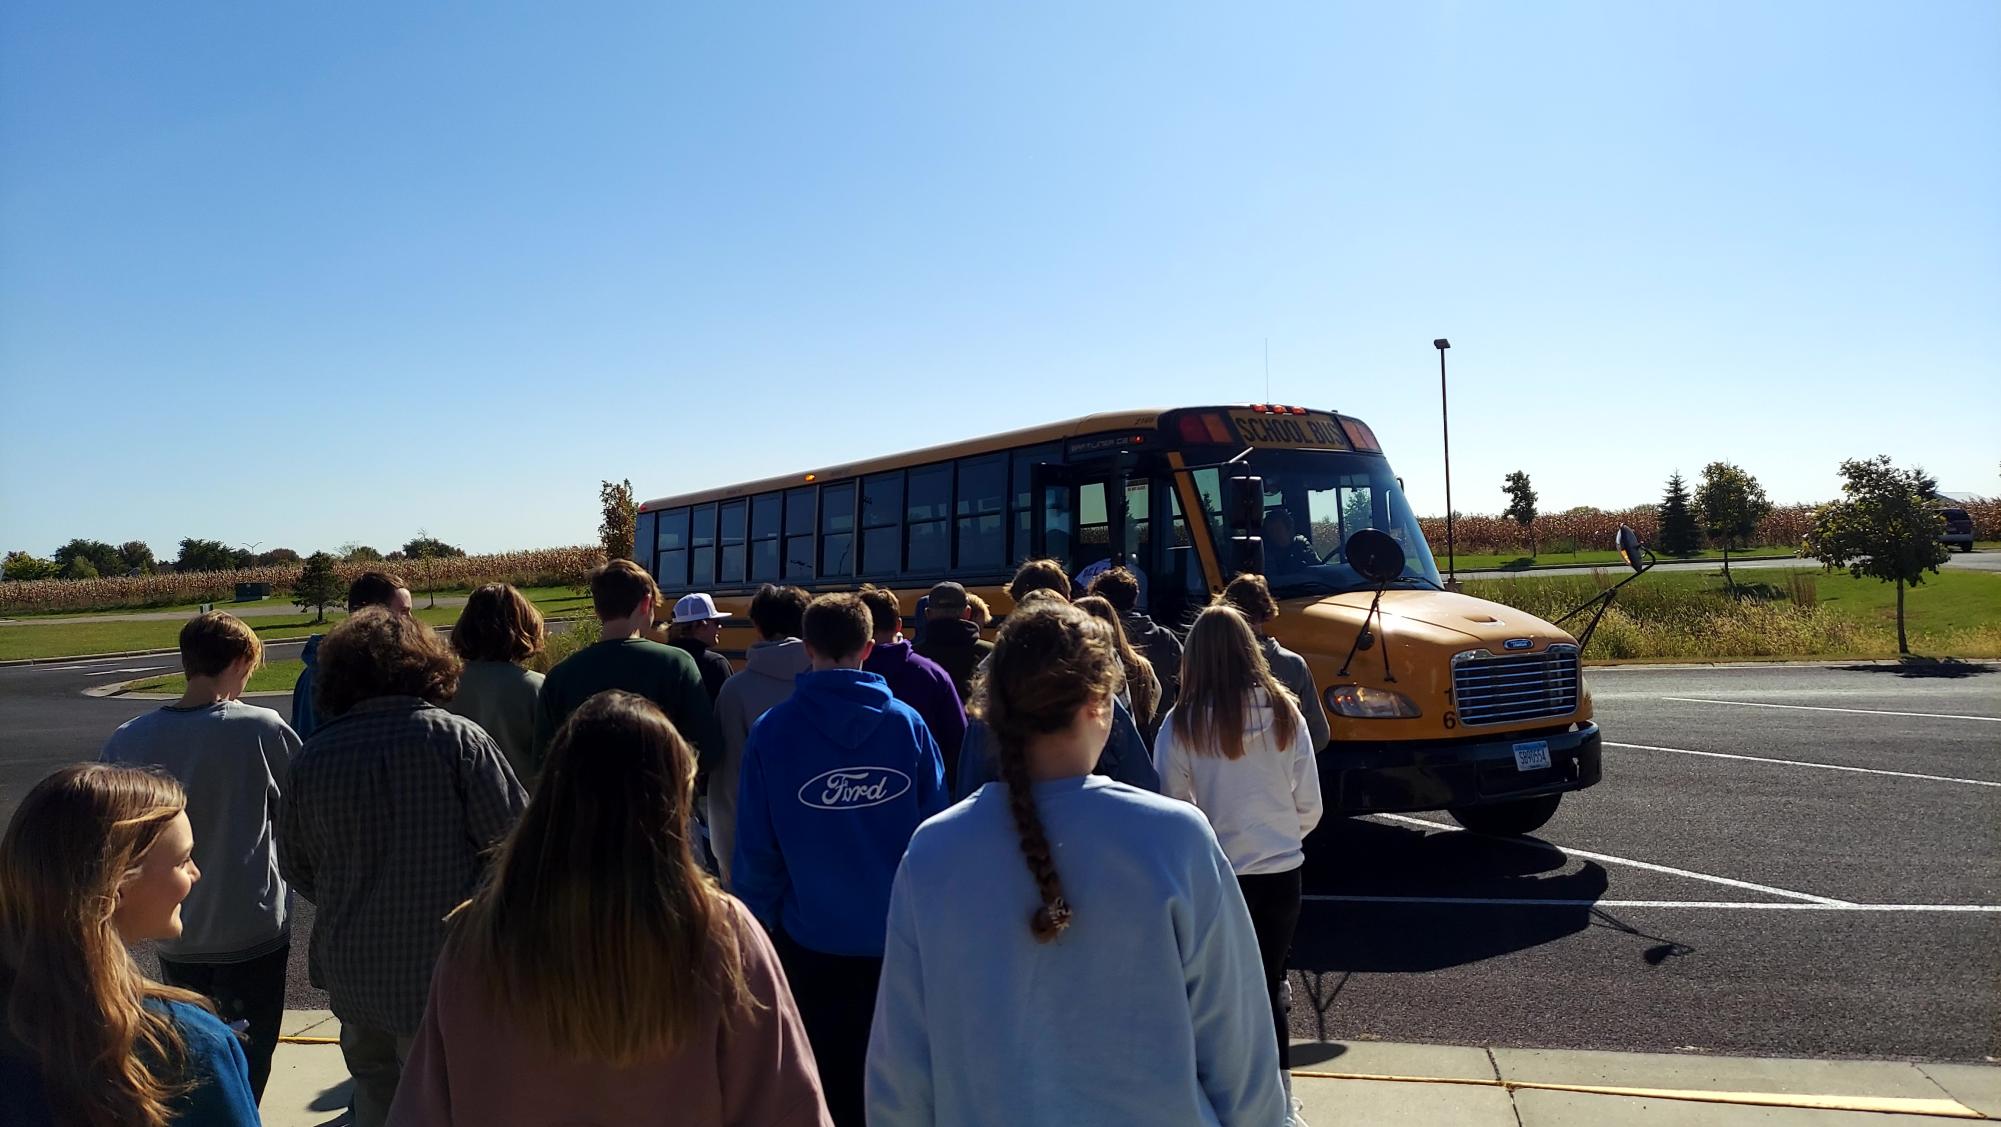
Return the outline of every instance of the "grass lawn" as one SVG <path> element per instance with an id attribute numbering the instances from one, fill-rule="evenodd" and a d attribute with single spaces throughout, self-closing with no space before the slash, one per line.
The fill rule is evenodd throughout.
<path id="1" fill-rule="evenodd" d="M 263 666 L 253 673 L 246 687 L 246 692 L 291 691 L 304 666 L 299 659 L 288 659 Z M 171 675 L 151 678 L 133 684 L 128 691 L 133 692 L 172 694 L 177 697 L 187 689 L 184 675 L 176 673 Z"/>
<path id="2" fill-rule="evenodd" d="M 1494 554 L 1456 553 L 1454 565 L 1458 571 L 1509 570 L 1571 566 L 1625 566 L 1618 553 L 1608 550 L 1567 553 L 1545 552 L 1535 556 L 1527 556 L 1518 552 Z M 1791 558 L 1797 554 L 1791 550 L 1768 548 L 1731 553 L 1731 561 L 1758 559 Z M 1661 557 L 1662 562 L 1712 560 L 1721 561 L 1722 553 L 1711 550 L 1706 550 L 1690 557 Z M 1442 545 L 1433 545 L 1442 571 L 1445 563 Z"/>
<path id="3" fill-rule="evenodd" d="M 1812 568 L 1750 570 L 1738 574 L 1738 589 L 1748 597 L 1742 602 L 1729 601 L 1720 570 L 1654 572 L 1626 586 L 1590 652 L 1596 658 L 1726 659 L 1745 657 L 1896 657 L 1895 585 Z M 1906 627 L 1913 652 L 1927 656 L 2001 657 L 2001 574 L 1947 570 L 1906 591 Z M 1554 618 L 1598 589 L 1595 578 L 1588 574 L 1466 581 L 1465 592 Z M 1566 625 L 1581 630 L 1581 618 Z M 1598 644 L 1617 638 L 1616 647 Z"/>
<path id="4" fill-rule="evenodd" d="M 175 648 L 183 622 L 176 620 L 150 621 L 113 620 L 0 626 L 0 660 L 70 657 L 90 654 Z M 243 619 L 266 642 L 324 633 L 345 616 L 342 612 L 329 611 L 323 624 L 315 624 L 313 614 L 254 616 Z M 546 618 L 572 617 L 590 613 L 590 596 L 565 587 L 524 589 Z M 421 593 L 416 596 L 415 613 L 419 620 L 438 626 L 455 624 L 462 608 L 455 606 L 428 606 L 429 599 Z"/>
<path id="5" fill-rule="evenodd" d="M 177 603 L 168 605 L 134 606 L 86 610 L 72 610 L 37 612 L 13 612 L 4 617 L 29 621 L 38 618 L 98 617 L 142 613 L 182 612 L 192 615 L 199 611 L 202 603 Z M 591 600 L 587 592 L 580 594 L 568 586 L 521 588 L 521 590 L 547 615 L 580 607 L 588 611 Z M 245 609 L 286 608 L 294 606 L 291 596 L 282 594 L 248 602 L 218 601 L 212 604 L 215 609 L 234 613 Z M 441 588 L 435 594 L 437 598 L 464 598 L 472 593 L 467 588 Z M 416 605 L 425 606 L 431 601 L 432 595 L 420 589 L 412 592 Z"/>

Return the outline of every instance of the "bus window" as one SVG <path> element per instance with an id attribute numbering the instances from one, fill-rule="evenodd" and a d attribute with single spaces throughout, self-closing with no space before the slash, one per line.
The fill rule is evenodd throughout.
<path id="1" fill-rule="evenodd" d="M 863 575 L 891 575 L 900 570 L 903 481 L 901 471 L 872 476 L 864 480 L 860 501 L 862 534 L 860 568 Z"/>
<path id="2" fill-rule="evenodd" d="M 657 527 L 655 580 L 664 590 L 677 591 L 685 588 L 688 576 L 688 548 L 689 512 L 686 508 L 660 512 Z"/>
<path id="3" fill-rule="evenodd" d="M 1004 513 L 1007 483 L 1007 460 L 1003 454 L 963 460 L 958 465 L 956 505 L 957 568 L 961 572 L 998 571 L 1005 567 L 1006 554 Z"/>
<path id="4" fill-rule="evenodd" d="M 852 481 L 823 487 L 821 499 L 820 577 L 843 577 L 854 573 L 854 540 L 856 484 Z"/>
<path id="5" fill-rule="evenodd" d="M 637 515 L 634 543 L 634 558 L 650 571 L 658 549 L 656 541 L 657 513 L 645 512 Z"/>
<path id="6" fill-rule="evenodd" d="M 785 500 L 785 543 L 783 573 L 787 579 L 813 579 L 815 570 L 814 555 L 815 487 L 807 486 L 786 491 Z"/>
<path id="7" fill-rule="evenodd" d="M 1150 485 L 1146 479 L 1129 479 L 1125 491 L 1125 506 L 1124 559 L 1129 566 L 1144 568 L 1151 564 L 1151 534 Z"/>
<path id="8" fill-rule="evenodd" d="M 1013 512 L 1011 554 L 1005 558 L 1017 562 L 1025 560 L 1033 553 L 1033 523 L 1035 515 L 1032 469 L 1037 463 L 1057 463 L 1062 461 L 1061 444 L 1046 444 L 1013 451 L 1011 455 L 1011 505 Z M 1056 535 L 1053 527 L 1050 535 Z M 1064 547 L 1067 552 L 1067 536 Z"/>
<path id="9" fill-rule="evenodd" d="M 1078 529 L 1075 543 L 1067 563 L 1070 574 L 1075 574 L 1091 564 L 1109 557 L 1113 547 L 1110 541 L 1110 516 L 1107 506 L 1107 484 L 1101 481 L 1083 484 L 1078 489 Z"/>
<path id="10" fill-rule="evenodd" d="M 716 583 L 725 586 L 744 583 L 746 576 L 747 544 L 747 502 L 742 499 L 721 504 L 719 515 L 720 561 Z"/>
<path id="11" fill-rule="evenodd" d="M 942 575 L 950 570 L 949 520 L 951 508 L 952 467 L 949 463 L 909 471 L 906 500 L 907 547 L 904 570 L 921 575 Z"/>
<path id="12" fill-rule="evenodd" d="M 779 538 L 782 514 L 782 499 L 777 493 L 758 495 L 751 502 L 750 582 L 776 582 L 781 578 Z"/>
<path id="13" fill-rule="evenodd" d="M 692 520 L 690 536 L 691 554 L 691 576 L 689 582 L 694 589 L 706 589 L 715 583 L 715 534 L 716 504 L 697 505 L 691 510 Z"/>

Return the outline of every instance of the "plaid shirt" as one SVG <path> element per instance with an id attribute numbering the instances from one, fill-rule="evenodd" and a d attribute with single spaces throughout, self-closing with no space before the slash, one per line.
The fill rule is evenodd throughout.
<path id="1" fill-rule="evenodd" d="M 309 960 L 312 983 L 328 989 L 333 1011 L 344 1021 L 400 1035 L 412 1035 L 419 1029 L 433 965 L 445 937 L 444 916 L 472 893 L 484 868 L 484 852 L 510 830 L 526 805 L 525 794 L 500 750 L 478 725 L 414 697 L 386 697 L 366 701 L 319 727 L 293 759 L 279 824 L 279 867 L 286 880 L 318 909 Z"/>

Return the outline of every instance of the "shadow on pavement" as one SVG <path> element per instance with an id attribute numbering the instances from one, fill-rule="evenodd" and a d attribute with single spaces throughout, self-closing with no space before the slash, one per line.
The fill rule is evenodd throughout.
<path id="1" fill-rule="evenodd" d="M 1347 1046 L 1337 1042 L 1323 1042 L 1293 1044 L 1290 1050 L 1290 1065 L 1295 1068 L 1316 1066 L 1335 1059 L 1347 1053 Z"/>
<path id="2" fill-rule="evenodd" d="M 2001 669 L 1993 665 L 1980 662 L 1969 662 L 1954 658 L 1904 657 L 1894 664 L 1874 664 L 1837 666 L 1838 671 L 1894 675 L 1903 678 L 1936 678 L 1957 679 L 1995 673 Z"/>
<path id="3" fill-rule="evenodd" d="M 345 1113 L 350 1107 L 354 1085 L 351 1078 L 323 1091 L 308 1105 L 310 1111 L 339 1111 Z M 336 1122 L 344 1122 L 347 1117 L 343 1114 Z"/>

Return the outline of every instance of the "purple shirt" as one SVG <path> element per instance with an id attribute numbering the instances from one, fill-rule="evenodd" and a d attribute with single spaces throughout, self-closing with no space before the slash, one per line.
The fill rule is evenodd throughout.
<path id="1" fill-rule="evenodd" d="M 915 653 L 908 640 L 890 643 L 876 643 L 862 668 L 885 679 L 893 696 L 919 714 L 939 746 L 948 781 L 955 777 L 956 766 L 967 725 L 963 705 L 950 674 L 935 662 Z"/>

